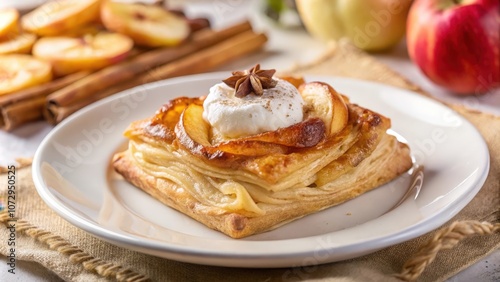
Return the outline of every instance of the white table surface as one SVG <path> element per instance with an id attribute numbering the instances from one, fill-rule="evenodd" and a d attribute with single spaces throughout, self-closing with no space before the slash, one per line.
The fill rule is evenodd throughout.
<path id="1" fill-rule="evenodd" d="M 240 21 L 246 17 L 250 18 L 255 28 L 266 32 L 270 38 L 264 52 L 246 58 L 224 66 L 214 71 L 227 71 L 249 67 L 258 62 L 265 68 L 275 68 L 279 70 L 285 70 L 297 64 L 309 62 L 321 54 L 325 49 L 325 44 L 312 38 L 303 29 L 294 29 L 290 30 L 279 28 L 258 12 L 260 8 L 260 1 L 228 0 L 204 1 L 196 1 L 190 0 L 191 5 L 186 8 L 188 16 L 209 16 L 214 27 L 217 28 Z M 409 59 L 404 39 L 400 44 L 389 52 L 375 55 L 378 59 L 416 84 L 432 95 L 447 102 L 458 103 L 487 112 L 500 115 L 500 89 L 479 97 L 457 97 L 430 82 Z M 31 157 L 46 134 L 53 128 L 42 121 L 24 126 L 9 133 L 0 131 L 0 165 L 12 164 L 16 157 Z M 464 281 L 500 281 L 500 251 L 498 250 L 487 257 L 448 280 L 453 282 Z M 0 262 L 0 281 L 58 281 L 57 277 L 36 263 L 30 262 L 17 262 L 17 275 L 8 274 L 4 257 Z M 183 5 L 184 0 L 168 1 L 173 6 Z"/>

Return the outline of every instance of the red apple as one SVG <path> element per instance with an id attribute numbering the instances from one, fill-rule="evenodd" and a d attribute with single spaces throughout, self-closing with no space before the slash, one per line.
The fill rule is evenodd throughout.
<path id="1" fill-rule="evenodd" d="M 410 9 L 407 24 L 407 35 L 408 51 L 411 58 L 432 81 L 458 94 L 464 95 L 485 93 L 500 85 L 500 0 L 416 0 Z"/>

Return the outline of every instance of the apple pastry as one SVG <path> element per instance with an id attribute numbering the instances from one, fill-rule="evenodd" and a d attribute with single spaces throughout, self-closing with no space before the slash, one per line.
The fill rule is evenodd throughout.
<path id="1" fill-rule="evenodd" d="M 349 102 L 347 97 L 338 93 L 328 84 L 321 82 L 305 82 L 300 78 L 274 76 L 275 70 L 263 70 L 257 65 L 250 70 L 233 72 L 232 76 L 213 86 L 207 96 L 194 98 L 180 97 L 172 100 L 163 106 L 150 118 L 133 122 L 124 133 L 129 140 L 128 149 L 115 155 L 113 161 L 114 169 L 128 181 L 167 205 L 214 229 L 234 238 L 240 238 L 273 229 L 291 221 L 349 200 L 390 181 L 410 168 L 412 163 L 408 146 L 385 132 L 391 127 L 390 119 L 370 110 Z"/>

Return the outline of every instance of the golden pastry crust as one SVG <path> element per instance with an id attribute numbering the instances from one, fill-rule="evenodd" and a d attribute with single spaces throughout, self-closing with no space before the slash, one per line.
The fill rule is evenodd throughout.
<path id="1" fill-rule="evenodd" d="M 201 106 L 202 98 L 179 98 L 164 106 L 153 118 L 132 123 L 125 134 L 130 140 L 129 149 L 114 156 L 114 167 L 125 179 L 167 205 L 195 219 L 213 229 L 218 230 L 234 238 L 241 238 L 275 228 L 295 219 L 344 202 L 388 182 L 409 169 L 412 164 L 408 147 L 386 132 L 390 125 L 390 119 L 354 104 L 347 104 L 349 115 L 347 125 L 339 132 L 331 136 L 325 135 L 317 145 L 308 147 L 286 146 L 277 141 L 268 147 L 261 135 L 256 137 L 265 153 L 267 149 L 274 153 L 261 155 L 257 154 L 249 156 L 221 151 L 225 142 L 210 143 L 202 147 L 179 140 L 178 124 L 189 105 Z M 230 182 L 231 188 L 229 192 L 224 185 Z"/>
<path id="2" fill-rule="evenodd" d="M 189 216 L 210 228 L 217 230 L 233 238 L 240 238 L 274 229 L 286 223 L 324 209 L 347 201 L 388 182 L 408 169 L 412 161 L 404 157 L 410 153 L 407 146 L 399 142 L 392 136 L 386 135 L 386 147 L 376 148 L 381 152 L 394 150 L 391 146 L 396 146 L 395 153 L 385 155 L 389 160 L 382 170 L 376 169 L 375 173 L 368 170 L 351 180 L 343 183 L 343 187 L 338 187 L 331 195 L 327 195 L 318 200 L 290 203 L 278 205 L 263 205 L 266 214 L 259 216 L 247 216 L 233 212 L 228 212 L 222 209 L 215 213 L 212 207 L 205 206 L 197 200 L 188 192 L 171 181 L 161 178 L 157 178 L 145 172 L 134 163 L 129 151 L 122 152 L 116 155 L 113 160 L 115 170 L 131 183 L 165 204 Z M 377 165 L 377 161 L 368 157 L 366 161 Z"/>

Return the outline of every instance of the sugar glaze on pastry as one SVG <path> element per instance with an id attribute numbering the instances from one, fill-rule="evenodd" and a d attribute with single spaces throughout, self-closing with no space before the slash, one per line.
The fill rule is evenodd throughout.
<path id="1" fill-rule="evenodd" d="M 224 83 L 217 84 L 210 88 L 210 92 L 204 102 L 203 106 L 204 110 L 203 115 L 204 119 L 217 131 L 224 136 L 233 138 L 252 135 L 268 131 L 272 131 L 295 124 L 303 120 L 303 109 L 304 101 L 297 89 L 290 83 L 284 80 L 273 78 L 277 80 L 277 85 L 272 88 L 263 90 L 263 94 L 260 96 L 252 94 L 241 98 L 235 96 L 235 90 Z"/>

